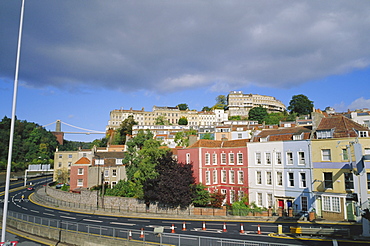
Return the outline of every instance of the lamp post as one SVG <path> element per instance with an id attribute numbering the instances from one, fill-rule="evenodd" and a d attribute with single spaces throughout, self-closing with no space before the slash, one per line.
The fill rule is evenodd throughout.
<path id="1" fill-rule="evenodd" d="M 12 151 L 14 135 L 15 117 L 17 97 L 18 81 L 19 68 L 20 54 L 22 34 L 23 23 L 24 7 L 25 0 L 22 0 L 21 9 L 19 28 L 18 41 L 17 53 L 16 62 L 16 66 L 14 84 L 13 98 L 12 111 L 11 126 L 10 130 L 9 147 L 8 155 L 7 168 L 5 190 L 4 202 L 3 211 L 2 232 L 1 237 L 1 242 L 6 242 L 5 234 L 6 236 L 6 226 L 8 207 L 9 193 L 10 179 L 11 167 L 12 155 Z"/>

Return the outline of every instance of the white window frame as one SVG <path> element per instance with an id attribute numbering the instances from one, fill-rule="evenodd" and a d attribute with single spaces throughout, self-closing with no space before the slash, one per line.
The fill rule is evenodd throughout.
<path id="1" fill-rule="evenodd" d="M 294 161 L 293 152 L 289 151 L 286 153 L 287 161 L 287 165 L 293 165 L 294 163 Z"/>
<path id="2" fill-rule="evenodd" d="M 237 173 L 238 179 L 237 177 L 238 181 L 238 184 L 243 184 L 244 182 L 244 172 L 240 170 L 240 171 L 237 172 Z"/>
<path id="3" fill-rule="evenodd" d="M 212 163 L 213 165 L 217 165 L 217 153 L 213 153 L 212 156 Z"/>
<path id="4" fill-rule="evenodd" d="M 270 171 L 266 171 L 266 185 L 272 185 L 272 181 L 273 183 L 272 178 L 272 172 Z"/>
<path id="5" fill-rule="evenodd" d="M 261 152 L 256 152 L 255 155 L 256 164 L 259 165 L 263 164 L 262 163 L 262 157 Z"/>
<path id="6" fill-rule="evenodd" d="M 221 165 L 226 165 L 226 153 L 221 153 Z"/>
<path id="7" fill-rule="evenodd" d="M 109 169 L 105 169 L 107 170 L 104 170 L 104 177 L 109 177 Z"/>
<path id="8" fill-rule="evenodd" d="M 225 170 L 221 170 L 221 183 L 227 183 L 227 171 Z"/>
<path id="9" fill-rule="evenodd" d="M 237 153 L 237 165 L 243 165 L 243 153 Z"/>
<path id="10" fill-rule="evenodd" d="M 186 153 L 186 164 L 190 164 L 190 153 Z"/>
<path id="11" fill-rule="evenodd" d="M 271 157 L 271 153 L 270 152 L 266 152 L 265 155 L 266 165 L 271 165 L 272 163 Z"/>
<path id="12" fill-rule="evenodd" d="M 276 182 L 277 186 L 283 186 L 283 173 L 281 171 L 277 171 L 276 174 L 277 179 Z"/>
<path id="13" fill-rule="evenodd" d="M 95 165 L 104 165 L 104 159 L 95 159 Z"/>
<path id="14" fill-rule="evenodd" d="M 322 161 L 331 161 L 331 150 L 329 149 L 321 149 L 322 159 Z"/>
<path id="15" fill-rule="evenodd" d="M 282 163 L 282 156 L 281 152 L 276 152 L 276 163 L 277 165 L 281 165 Z"/>
<path id="16" fill-rule="evenodd" d="M 298 164 L 300 165 L 304 165 L 306 164 L 305 157 L 305 152 L 303 151 L 298 151 Z"/>
<path id="17" fill-rule="evenodd" d="M 306 172 L 301 172 L 299 173 L 300 183 L 300 188 L 307 188 L 307 177 Z"/>
<path id="18" fill-rule="evenodd" d="M 77 186 L 79 187 L 83 186 L 83 179 L 77 179 Z"/>
<path id="19" fill-rule="evenodd" d="M 301 196 L 301 200 L 300 198 L 301 204 L 301 210 L 303 211 L 307 211 L 308 209 L 308 197 L 306 196 Z"/>
<path id="20" fill-rule="evenodd" d="M 235 157 L 234 153 L 229 153 L 229 165 L 234 165 L 235 161 Z"/>
<path id="21" fill-rule="evenodd" d="M 82 168 L 78 168 L 78 175 L 83 175 L 84 173 L 84 169 Z"/>
<path id="22" fill-rule="evenodd" d="M 261 185 L 262 183 L 262 172 L 260 171 L 256 171 L 256 183 L 257 185 Z"/>
<path id="23" fill-rule="evenodd" d="M 213 184 L 217 184 L 218 183 L 218 179 L 217 170 L 213 170 Z"/>
<path id="24" fill-rule="evenodd" d="M 210 165 L 210 153 L 205 153 L 205 165 Z"/>
<path id="25" fill-rule="evenodd" d="M 257 193 L 257 205 L 259 206 L 263 206 L 263 205 L 262 202 L 263 204 L 262 194 L 263 193 Z"/>
<path id="26" fill-rule="evenodd" d="M 341 212 L 340 205 L 340 197 L 334 196 L 322 196 L 323 202 L 323 211 L 331 212 L 335 212 L 339 213 Z"/>
<path id="27" fill-rule="evenodd" d="M 211 184 L 210 181 L 210 171 L 205 171 L 205 181 L 206 185 L 210 185 Z"/>
<path id="28" fill-rule="evenodd" d="M 116 158 L 116 165 L 123 165 L 123 158 Z"/>
<path id="29" fill-rule="evenodd" d="M 112 169 L 112 177 L 116 177 L 117 175 L 117 169 Z"/>
<path id="30" fill-rule="evenodd" d="M 288 183 L 288 187 L 294 187 L 295 185 L 294 172 L 289 172 L 287 173 Z"/>
<path id="31" fill-rule="evenodd" d="M 231 184 L 235 184 L 235 171 L 233 170 L 229 170 L 229 183 Z"/>

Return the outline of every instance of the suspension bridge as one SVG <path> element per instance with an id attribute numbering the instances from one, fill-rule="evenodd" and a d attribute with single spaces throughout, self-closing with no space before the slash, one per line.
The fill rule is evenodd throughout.
<path id="1" fill-rule="evenodd" d="M 54 124 L 56 125 L 55 130 L 55 132 L 59 133 L 58 132 L 66 134 L 84 134 L 88 135 L 93 134 L 104 134 L 107 132 L 103 132 L 91 130 L 75 126 L 67 123 L 60 120 L 56 120 L 55 122 L 50 123 L 46 125 L 43 125 L 43 127 L 46 127 Z M 83 131 L 85 132 L 63 132 L 62 129 L 62 124 L 79 130 Z"/>

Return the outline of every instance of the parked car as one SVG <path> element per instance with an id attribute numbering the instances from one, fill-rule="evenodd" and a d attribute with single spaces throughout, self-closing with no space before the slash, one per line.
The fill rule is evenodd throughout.
<path id="1" fill-rule="evenodd" d="M 34 190 L 34 187 L 32 186 L 28 186 L 27 189 L 27 190 L 31 191 Z"/>
<path id="2" fill-rule="evenodd" d="M 65 184 L 61 183 L 58 183 L 55 188 L 57 189 L 61 189 L 61 187 Z"/>

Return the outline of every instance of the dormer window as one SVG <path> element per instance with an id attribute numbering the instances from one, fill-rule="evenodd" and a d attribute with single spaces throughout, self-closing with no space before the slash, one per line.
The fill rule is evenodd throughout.
<path id="1" fill-rule="evenodd" d="M 333 138 L 333 130 L 323 130 L 321 131 L 317 131 L 317 137 L 318 139 L 322 139 Z"/>
<path id="2" fill-rule="evenodd" d="M 359 137 L 368 137 L 368 131 L 359 131 L 359 135 L 358 133 Z"/>
<path id="3" fill-rule="evenodd" d="M 299 134 L 297 134 L 293 135 L 293 140 L 302 140 L 303 138 L 303 133 Z"/>

